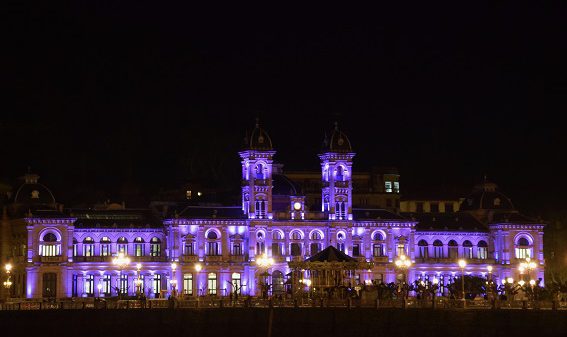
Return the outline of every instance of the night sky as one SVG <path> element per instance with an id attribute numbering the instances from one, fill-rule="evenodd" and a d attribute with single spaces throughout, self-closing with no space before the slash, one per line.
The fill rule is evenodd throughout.
<path id="1" fill-rule="evenodd" d="M 66 205 L 137 195 L 150 196 L 161 188 L 171 188 L 190 180 L 238 186 L 239 160 L 236 153 L 247 128 L 251 129 L 257 116 L 270 134 L 278 153 L 276 158 L 287 170 L 318 169 L 317 155 L 325 130 L 330 130 L 336 120 L 349 137 L 356 153 L 355 169 L 364 170 L 374 166 L 396 166 L 400 169 L 403 193 L 448 190 L 469 191 L 485 174 L 503 188 L 518 207 L 535 216 L 566 203 L 563 125 L 545 117 L 545 111 L 564 99 L 564 88 L 544 79 L 542 44 L 537 32 L 523 15 L 539 11 L 517 3 L 515 8 L 441 7 L 412 6 L 363 8 L 327 7 L 227 8 L 218 3 L 210 8 L 163 5 L 157 2 L 120 1 L 121 5 L 86 2 L 56 8 L 50 3 L 9 7 L 8 27 L 2 55 L 2 91 L 5 97 L 0 120 L 1 160 L 0 181 L 14 185 L 29 165 Z"/>

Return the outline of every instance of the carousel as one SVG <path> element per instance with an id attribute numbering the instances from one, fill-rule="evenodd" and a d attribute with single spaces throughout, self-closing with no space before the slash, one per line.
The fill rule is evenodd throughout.
<path id="1" fill-rule="evenodd" d="M 292 295 L 297 296 L 306 293 L 311 296 L 331 298 L 344 298 L 347 294 L 349 290 L 357 286 L 359 282 L 356 278 L 357 271 L 363 271 L 373 268 L 373 263 L 351 257 L 332 246 L 328 246 L 327 248 L 303 261 L 293 262 L 288 263 L 291 270 Z"/>

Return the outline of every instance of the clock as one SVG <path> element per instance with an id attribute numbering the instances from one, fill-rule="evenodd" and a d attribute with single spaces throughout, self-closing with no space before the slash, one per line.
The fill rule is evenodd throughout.
<path id="1" fill-rule="evenodd" d="M 294 202 L 293 206 L 294 210 L 298 211 L 301 210 L 302 206 L 300 202 Z"/>

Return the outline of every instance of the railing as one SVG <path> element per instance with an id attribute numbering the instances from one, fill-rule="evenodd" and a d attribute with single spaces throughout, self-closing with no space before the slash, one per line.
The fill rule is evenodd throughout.
<path id="1" fill-rule="evenodd" d="M 74 262 L 111 262 L 112 256 L 74 256 L 73 259 Z"/>
<path id="2" fill-rule="evenodd" d="M 39 259 L 41 263 L 59 263 L 64 262 L 64 260 L 63 256 L 39 256 Z"/>
<path id="3" fill-rule="evenodd" d="M 378 263 L 388 263 L 388 256 L 373 256 L 372 259 L 373 262 Z"/>
<path id="4" fill-rule="evenodd" d="M 335 181 L 334 183 L 335 187 L 343 188 L 347 188 L 349 183 L 348 181 Z"/>
<path id="5" fill-rule="evenodd" d="M 418 257 L 416 258 L 415 259 L 416 263 L 428 263 L 449 264 L 456 264 L 458 260 L 459 259 L 444 257 Z M 466 259 L 467 264 L 495 264 L 495 259 Z"/>
<path id="6" fill-rule="evenodd" d="M 466 304 L 461 300 L 450 299 L 443 297 L 438 297 L 434 299 L 419 299 L 412 297 L 405 299 L 387 299 L 381 300 L 375 299 L 367 300 L 348 298 L 309 298 L 305 296 L 294 298 L 287 297 L 281 298 L 276 297 L 266 298 L 240 296 L 236 299 L 218 295 L 216 296 L 198 296 L 187 298 L 133 300 L 101 299 L 86 299 L 51 301 L 43 300 L 0 303 L 0 310 L 42 310 L 65 309 L 71 310 L 90 309 L 171 309 L 238 307 L 242 308 L 251 307 L 321 307 L 349 308 L 353 307 L 364 308 L 404 308 L 427 309 L 449 309 L 458 308 L 470 310 L 567 310 L 567 301 L 497 301 L 493 302 L 485 300 L 467 300 Z"/>
<path id="7" fill-rule="evenodd" d="M 246 259 L 247 258 L 243 255 L 232 255 L 228 257 L 231 262 L 244 262 Z"/>
<path id="8" fill-rule="evenodd" d="M 181 256 L 180 257 L 180 262 L 198 262 L 199 260 L 199 256 L 197 255 L 183 255 Z"/>
<path id="9" fill-rule="evenodd" d="M 205 257 L 205 261 L 210 262 L 220 262 L 222 261 L 223 257 L 222 255 L 206 255 Z"/>
<path id="10" fill-rule="evenodd" d="M 168 260 L 166 256 L 130 256 L 133 262 L 167 262 Z"/>

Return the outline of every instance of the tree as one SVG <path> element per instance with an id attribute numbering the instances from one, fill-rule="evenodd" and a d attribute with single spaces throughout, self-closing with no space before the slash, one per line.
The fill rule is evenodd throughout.
<path id="1" fill-rule="evenodd" d="M 486 292 L 486 279 L 482 277 L 476 276 L 465 275 L 464 280 L 465 298 L 469 299 L 473 299 L 479 295 L 484 295 Z M 462 289 L 462 282 L 461 277 L 456 277 L 453 282 L 446 287 L 453 298 L 457 298 L 461 296 Z"/>

